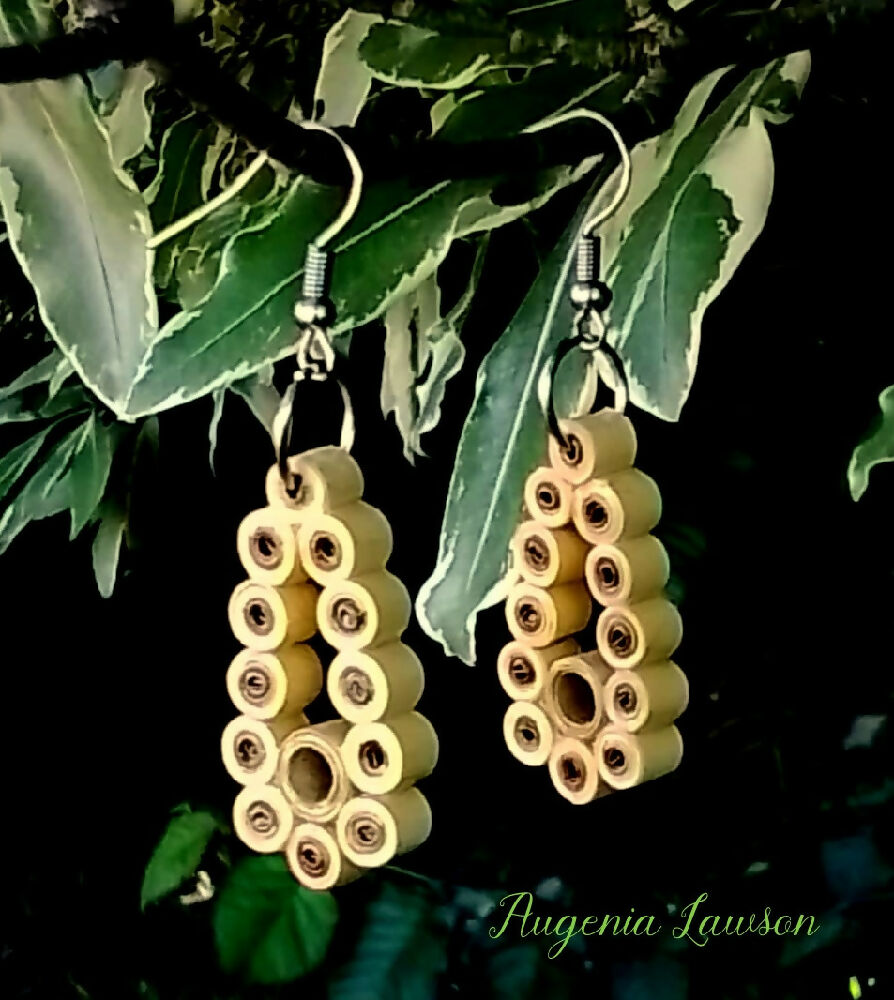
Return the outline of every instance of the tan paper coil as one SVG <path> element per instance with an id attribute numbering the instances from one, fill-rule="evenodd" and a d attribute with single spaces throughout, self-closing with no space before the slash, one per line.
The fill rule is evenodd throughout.
<path id="1" fill-rule="evenodd" d="M 369 572 L 383 569 L 391 553 L 393 540 L 390 525 L 381 511 L 361 501 L 356 501 L 330 514 L 321 512 L 309 514 L 305 519 L 298 534 L 298 548 L 301 561 L 310 576 L 324 586 L 331 581 L 356 577 Z"/>
<path id="2" fill-rule="evenodd" d="M 290 806 L 280 790 L 270 785 L 253 785 L 243 788 L 236 798 L 233 809 L 233 820 L 234 830 L 239 839 L 254 851 L 263 854 L 276 853 L 284 848 L 294 827 L 295 819 Z"/>
<path id="3" fill-rule="evenodd" d="M 410 648 L 398 641 L 366 650 L 346 650 L 336 655 L 327 673 L 327 690 L 332 703 L 338 713 L 352 723 L 373 722 L 386 717 L 401 715 L 414 709 L 422 694 L 424 685 L 424 672 L 418 657 Z"/>
<path id="4" fill-rule="evenodd" d="M 230 599 L 228 611 L 230 625 L 237 640 L 246 646 L 259 651 L 273 651 L 284 645 L 306 640 L 316 632 L 316 612 L 318 592 L 313 584 L 303 583 L 277 587 L 251 581 L 238 585 Z"/>
<path id="5" fill-rule="evenodd" d="M 686 676 L 676 664 L 668 663 L 646 665 L 634 670 L 615 671 L 605 687 L 606 708 L 609 717 L 614 725 L 629 732 L 650 731 L 667 727 L 684 712 L 688 704 L 689 688 Z"/>
<path id="6" fill-rule="evenodd" d="M 586 587 L 580 582 L 562 584 L 552 588 L 541 588 L 524 582 L 511 587 L 506 601 L 505 612 L 509 629 L 515 639 L 535 648 L 542 648 L 580 631 L 587 625 L 592 609 L 592 601 Z"/>
<path id="7" fill-rule="evenodd" d="M 569 737 L 556 738 L 549 760 L 549 771 L 552 782 L 558 793 L 575 805 L 585 804 L 612 791 L 601 781 L 597 761 L 590 747 L 580 740 Z"/>
<path id="8" fill-rule="evenodd" d="M 266 479 L 266 492 L 268 503 L 272 506 L 281 506 L 300 511 L 313 510 L 331 510 L 360 499 L 364 486 L 363 477 L 360 468 L 347 452 L 338 447 L 327 446 L 310 450 L 287 460 L 290 477 L 289 485 L 284 484 L 277 465 L 271 466 Z"/>
<path id="9" fill-rule="evenodd" d="M 525 643 L 515 640 L 505 645 L 498 656 L 497 665 L 498 678 L 505 692 L 516 701 L 537 701 L 544 690 L 550 665 L 554 660 L 577 653 L 580 647 L 574 639 L 566 639 L 558 643 L 539 649 L 532 648 Z"/>
<path id="10" fill-rule="evenodd" d="M 503 726 L 504 739 L 509 750 L 516 759 L 529 766 L 539 766 L 547 763 L 555 738 L 552 724 L 545 712 L 536 704 L 529 702 L 514 702 L 509 707 L 504 717 Z"/>
<path id="11" fill-rule="evenodd" d="M 575 490 L 572 506 L 572 520 L 581 537 L 591 544 L 611 544 L 623 537 L 634 537 L 647 534 L 655 527 L 661 517 L 661 496 L 655 481 L 637 469 L 630 469 L 603 479 L 588 480 Z"/>
<path id="12" fill-rule="evenodd" d="M 594 744 L 594 753 L 598 761 L 600 775 L 605 783 L 616 789 L 627 789 L 664 775 L 677 768 L 682 758 L 683 744 L 679 731 L 674 725 L 652 732 L 632 734 L 613 727 L 606 728 L 598 735 Z"/>
<path id="13" fill-rule="evenodd" d="M 268 720 L 280 715 L 297 715 L 316 698 L 322 689 L 323 671 L 318 657 L 311 647 L 302 644 L 283 647 L 275 652 L 259 652 L 247 649 L 240 652 L 231 663 L 226 676 L 227 691 L 237 710 L 255 719 Z"/>
<path id="14" fill-rule="evenodd" d="M 296 539 L 299 523 L 297 513 L 281 507 L 267 507 L 252 512 L 243 519 L 237 533 L 237 550 L 240 561 L 252 580 L 275 586 L 304 582 L 307 578 L 307 574 L 301 564 Z"/>
<path id="15" fill-rule="evenodd" d="M 555 660 L 550 666 L 548 682 L 545 691 L 545 706 L 553 721 L 558 732 L 579 739 L 592 738 L 606 718 L 604 688 L 612 673 L 598 652 L 586 652 Z"/>
<path id="16" fill-rule="evenodd" d="M 524 491 L 525 508 L 529 516 L 546 527 L 559 528 L 569 523 L 571 519 L 573 488 L 571 484 L 560 476 L 551 467 L 540 467 L 526 479 Z"/>
<path id="17" fill-rule="evenodd" d="M 339 650 L 351 649 L 356 650 L 397 640 L 409 624 L 411 609 L 409 594 L 400 580 L 386 570 L 349 580 L 334 581 L 322 591 L 317 610 L 317 618 L 320 632 L 329 644 Z"/>
<path id="18" fill-rule="evenodd" d="M 431 809 L 425 797 L 415 788 L 377 798 L 362 796 L 352 799 L 341 809 L 336 824 L 336 836 L 340 848 L 351 863 L 362 868 L 375 868 L 389 863 L 394 856 L 415 849 L 428 838 L 432 827 Z"/>
<path id="19" fill-rule="evenodd" d="M 342 762 L 340 749 L 349 725 L 341 720 L 333 720 L 304 728 L 287 736 L 282 742 L 276 769 L 276 783 L 282 790 L 296 815 L 302 819 L 324 822 L 334 819 L 341 807 L 354 792 Z"/>
<path id="20" fill-rule="evenodd" d="M 676 607 L 664 598 L 658 597 L 628 606 L 607 607 L 599 616 L 596 626 L 597 647 L 604 660 L 614 669 L 631 669 L 646 663 L 667 660 L 682 641 L 682 621 Z"/>
<path id="21" fill-rule="evenodd" d="M 635 459 L 637 446 L 635 433 L 629 418 L 609 408 L 596 413 L 572 419 L 559 420 L 559 425 L 569 447 L 565 448 L 551 435 L 549 442 L 549 457 L 552 467 L 572 484 L 580 484 L 591 478 L 598 478 L 630 467 Z"/>
<path id="22" fill-rule="evenodd" d="M 534 521 L 525 521 L 517 528 L 512 541 L 514 565 L 524 581 L 542 587 L 548 587 L 582 579 L 584 575 L 584 566 L 589 548 L 573 528 L 550 529 Z"/>
<path id="23" fill-rule="evenodd" d="M 598 602 L 606 606 L 637 602 L 660 594 L 669 579 L 670 568 L 668 556 L 662 543 L 651 534 L 635 538 L 623 538 L 612 544 L 600 544 L 591 549 L 586 559 L 585 578 L 591 593 Z"/>
<path id="24" fill-rule="evenodd" d="M 361 792 L 376 795 L 384 795 L 403 787 L 430 774 L 436 765 L 438 754 L 438 740 L 431 723 L 417 711 L 390 720 L 356 725 L 350 729 L 341 747 L 341 752 L 348 776 Z"/>
<path id="25" fill-rule="evenodd" d="M 293 875 L 300 884 L 311 890 L 325 890 L 354 881 L 362 872 L 341 854 L 335 838 L 328 828 L 315 823 L 300 823 L 293 830 L 285 849 L 286 861 Z"/>
<path id="26" fill-rule="evenodd" d="M 221 754 L 224 765 L 230 776 L 242 784 L 265 784 L 271 780 L 276 772 L 279 740 L 289 731 L 304 722 L 303 716 L 296 720 L 277 720 L 274 725 L 246 716 L 239 716 L 226 725 L 221 738 Z"/>

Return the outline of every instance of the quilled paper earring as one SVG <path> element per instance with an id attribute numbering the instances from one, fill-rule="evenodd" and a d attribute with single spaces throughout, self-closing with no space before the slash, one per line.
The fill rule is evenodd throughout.
<path id="1" fill-rule="evenodd" d="M 240 715 L 228 724 L 221 739 L 224 767 L 243 787 L 233 806 L 234 829 L 241 840 L 258 853 L 283 852 L 294 877 L 308 889 L 326 889 L 348 882 L 422 843 L 431 831 L 431 810 L 414 783 L 434 770 L 439 746 L 431 723 L 415 710 L 424 686 L 423 668 L 414 652 L 400 640 L 412 612 L 406 587 L 385 568 L 392 549 L 392 531 L 383 513 L 363 500 L 363 473 L 350 454 L 354 428 L 350 397 L 334 372 L 336 360 L 329 332 L 334 312 L 327 298 L 329 256 L 324 246 L 349 222 L 359 201 L 363 173 L 353 151 L 330 129 L 309 121 L 303 126 L 324 130 L 338 141 L 351 167 L 354 185 L 340 218 L 307 249 L 302 294 L 295 311 L 299 331 L 293 384 L 286 394 L 277 424 L 280 455 L 266 476 L 266 506 L 249 514 L 238 527 L 237 552 L 249 578 L 235 589 L 228 605 L 232 632 L 244 647 L 227 670 L 227 690 Z M 337 385 L 344 405 L 341 444 L 295 453 L 296 407 L 302 385 L 328 383 Z M 339 718 L 311 723 L 306 713 L 324 689 Z"/>
<path id="2" fill-rule="evenodd" d="M 514 533 L 510 556 L 511 583 L 504 611 L 512 638 L 498 656 L 499 682 L 513 700 L 504 718 L 504 738 L 511 753 L 524 764 L 547 766 L 555 789 L 573 804 L 585 804 L 613 791 L 628 789 L 676 769 L 682 757 L 682 739 L 674 722 L 688 704 L 688 680 L 671 658 L 683 637 L 680 614 L 663 592 L 671 571 L 664 545 L 651 533 L 661 516 L 661 497 L 655 481 L 634 466 L 638 444 L 631 420 L 624 415 L 628 386 L 622 363 L 607 340 L 603 315 L 611 304 L 611 292 L 597 276 L 599 269 L 597 227 L 613 214 L 629 189 L 631 167 L 628 151 L 616 129 L 598 113 L 578 110 L 563 116 L 595 118 L 610 131 L 621 153 L 620 180 L 612 203 L 584 225 L 577 246 L 575 280 L 569 292 L 575 311 L 573 334 L 562 341 L 541 375 L 540 396 L 548 427 L 547 463 L 530 474 L 524 489 L 524 518 Z M 563 358 L 572 350 L 584 350 L 610 370 L 615 396 L 614 407 L 570 419 L 558 419 L 553 403 L 553 380 Z"/>

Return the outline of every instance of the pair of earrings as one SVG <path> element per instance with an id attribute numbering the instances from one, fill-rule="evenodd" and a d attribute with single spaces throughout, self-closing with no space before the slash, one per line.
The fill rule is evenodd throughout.
<path id="1" fill-rule="evenodd" d="M 337 134 L 313 122 L 340 143 L 355 180 L 343 213 L 307 250 L 301 298 L 295 310 L 299 329 L 296 372 L 280 413 L 278 463 L 267 472 L 266 506 L 248 515 L 239 527 L 236 548 L 249 578 L 235 589 L 229 604 L 229 625 L 244 647 L 227 670 L 227 690 L 239 713 L 221 737 L 224 766 L 243 787 L 233 806 L 235 832 L 252 850 L 283 854 L 297 881 L 312 890 L 341 885 L 421 844 L 431 831 L 431 809 L 415 783 L 432 772 L 438 757 L 438 740 L 430 722 L 416 710 L 425 679 L 418 656 L 401 640 L 412 610 L 406 587 L 385 568 L 392 549 L 392 531 L 382 512 L 363 501 L 363 473 L 350 455 L 354 424 L 348 393 L 334 374 L 326 244 L 354 215 L 363 178 L 357 158 Z M 666 552 L 651 532 L 661 512 L 655 483 L 633 467 L 637 441 L 624 409 L 626 390 L 623 368 L 607 342 L 601 315 L 611 302 L 607 287 L 595 279 L 598 262 L 593 230 L 615 210 L 630 185 L 630 156 L 615 129 L 595 111 L 569 113 L 597 119 L 610 130 L 621 152 L 621 185 L 612 205 L 584 227 L 571 298 L 577 309 L 574 334 L 562 343 L 540 381 L 548 426 L 550 465 L 534 472 L 525 487 L 526 518 L 513 536 L 507 620 L 513 639 L 498 656 L 498 676 L 513 700 L 503 724 L 511 753 L 526 764 L 548 764 L 555 788 L 573 803 L 588 802 L 610 790 L 630 787 L 676 768 L 683 750 L 673 721 L 686 705 L 686 677 L 669 659 L 681 638 L 680 616 L 662 594 L 669 572 Z M 558 420 L 552 404 L 552 380 L 563 356 L 578 347 L 611 366 L 616 390 L 615 408 L 572 420 Z M 293 454 L 296 395 L 302 382 L 337 383 L 344 405 L 341 445 Z M 304 712 L 324 688 L 340 718 L 311 724 Z M 593 638 L 585 638 L 595 601 L 603 606 Z M 325 671 L 319 654 L 324 649 L 335 654 Z"/>

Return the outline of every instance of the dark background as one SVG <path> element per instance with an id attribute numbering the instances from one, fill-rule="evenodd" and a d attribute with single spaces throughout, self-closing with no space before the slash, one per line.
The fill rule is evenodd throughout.
<path id="1" fill-rule="evenodd" d="M 813 939 L 721 938 L 702 949 L 660 940 L 592 938 L 543 967 L 535 996 L 678 997 L 845 998 L 853 975 L 867 996 L 890 997 L 892 890 L 891 735 L 884 724 L 864 747 L 847 740 L 858 717 L 890 713 L 894 467 L 879 467 L 859 505 L 848 496 L 845 471 L 851 450 L 877 411 L 877 393 L 894 380 L 890 326 L 888 105 L 883 90 L 888 40 L 860 35 L 815 52 L 813 73 L 794 121 L 771 132 L 777 165 L 776 190 L 766 230 L 707 317 L 695 386 L 678 425 L 633 414 L 641 442 L 639 463 L 662 487 L 666 512 L 658 533 L 670 549 L 686 635 L 676 659 L 691 678 L 692 704 L 680 723 L 687 750 L 680 771 L 640 789 L 577 809 L 555 795 L 544 769 L 525 769 L 502 744 L 501 719 L 507 703 L 492 666 L 507 634 L 499 607 L 479 619 L 477 669 L 449 659 L 414 626 L 407 636 L 428 670 L 422 709 L 441 736 L 441 764 L 423 786 L 436 816 L 432 839 L 401 862 L 430 882 L 394 870 L 338 891 L 342 917 L 326 970 L 279 992 L 245 989 L 216 972 L 206 907 L 138 909 L 142 870 L 174 807 L 182 801 L 227 813 L 236 789 L 219 764 L 219 732 L 232 713 L 222 679 L 236 647 L 226 625 L 226 598 L 242 574 L 235 555 L 235 527 L 247 511 L 263 504 L 263 477 L 273 455 L 265 433 L 233 396 L 221 424 L 216 476 L 207 462 L 208 399 L 162 416 L 158 475 L 143 493 L 143 546 L 126 557 L 115 598 L 101 601 L 90 575 L 88 541 L 69 544 L 63 517 L 27 529 L 0 562 L 4 597 L 4 809 L 2 987 L 5 995 L 42 997 L 324 995 L 326 977 L 349 953 L 368 906 L 387 882 L 430 905 L 450 926 L 436 994 L 483 996 L 502 948 L 521 959 L 518 940 L 490 943 L 479 904 L 519 890 L 539 892 L 538 913 L 665 912 L 709 891 L 714 913 L 813 912 L 823 928 Z M 478 364 L 512 314 L 537 262 L 574 207 L 574 191 L 537 215 L 534 230 L 522 223 L 494 235 L 475 308 L 463 335 L 471 357 L 449 389 L 442 425 L 425 440 L 430 458 L 407 466 L 397 432 L 378 410 L 382 332 L 358 331 L 351 354 L 360 431 L 355 454 L 367 477 L 367 499 L 384 510 L 396 529 L 393 568 L 414 595 L 432 569 L 452 461 Z M 428 958 L 410 948 L 406 969 Z"/>

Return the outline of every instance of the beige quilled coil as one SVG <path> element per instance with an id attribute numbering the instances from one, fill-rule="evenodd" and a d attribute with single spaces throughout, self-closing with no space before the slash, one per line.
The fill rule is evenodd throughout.
<path id="1" fill-rule="evenodd" d="M 401 581 L 388 571 L 380 571 L 349 580 L 340 580 L 330 583 L 321 593 L 317 609 L 317 619 L 320 631 L 327 642 L 338 650 L 350 649 L 355 650 L 387 643 L 398 639 L 409 623 L 411 608 L 409 594 Z"/>
<path id="2" fill-rule="evenodd" d="M 503 647 L 498 657 L 497 664 L 498 678 L 503 688 L 509 696 L 518 701 L 535 701 L 540 698 L 547 680 L 550 665 L 557 659 L 579 652 L 579 645 L 574 639 L 566 639 L 558 643 L 539 649 L 532 648 L 523 642 L 514 640 Z"/>
<path id="3" fill-rule="evenodd" d="M 592 609 L 591 597 L 585 585 L 581 582 L 561 584 L 552 588 L 541 588 L 523 581 L 511 588 L 506 601 L 505 612 L 509 629 L 515 639 L 535 648 L 543 648 L 582 630 L 589 620 Z"/>
<path id="4" fill-rule="evenodd" d="M 319 659 L 312 648 L 302 643 L 284 646 L 275 652 L 259 652 L 248 649 L 243 650 L 234 658 L 227 672 L 226 683 L 229 696 L 238 710 L 244 714 L 256 719 L 269 720 L 281 715 L 297 715 L 319 695 L 323 682 L 323 670 Z"/>
<path id="5" fill-rule="evenodd" d="M 660 730 L 636 734 L 629 733 L 615 727 L 607 727 L 597 737 L 594 743 L 594 754 L 598 761 L 600 776 L 610 787 L 620 790 L 627 789 L 669 773 L 677 768 L 682 758 L 683 750 L 682 736 L 674 725 Z"/>
<path id="6" fill-rule="evenodd" d="M 608 607 L 601 612 L 596 624 L 596 637 L 598 649 L 604 660 L 614 669 L 632 669 L 646 663 L 663 661 L 669 658 L 679 645 L 682 638 L 682 621 L 676 607 L 663 597 L 655 597 L 633 605 Z"/>
<path id="7" fill-rule="evenodd" d="M 331 445 L 310 450 L 288 458 L 289 484 L 283 482 L 278 465 L 271 466 L 266 478 L 266 492 L 268 503 L 272 506 L 282 506 L 296 511 L 319 510 L 329 511 L 359 500 L 363 492 L 364 484 L 362 473 L 354 459 L 343 449 Z"/>
<path id="8" fill-rule="evenodd" d="M 252 580 L 275 586 L 304 582 L 307 578 L 307 574 L 300 561 L 296 539 L 299 525 L 297 513 L 281 507 L 266 507 L 249 513 L 242 521 L 237 532 L 237 550 L 240 561 Z"/>
<path id="9" fill-rule="evenodd" d="M 324 823 L 334 819 L 341 807 L 354 792 L 341 758 L 340 748 L 349 728 L 349 724 L 341 720 L 333 720 L 306 727 L 285 737 L 281 743 L 276 770 L 276 781 L 299 818 Z"/>
<path id="10" fill-rule="evenodd" d="M 559 421 L 559 426 L 569 447 L 564 447 L 550 434 L 549 447 L 549 459 L 553 468 L 572 484 L 580 484 L 591 478 L 598 478 L 631 467 L 635 458 L 637 446 L 635 432 L 629 419 L 619 412 L 609 409 L 604 409 L 596 413 Z"/>
<path id="11" fill-rule="evenodd" d="M 555 660 L 550 667 L 545 693 L 545 706 L 559 733 L 580 739 L 592 738 L 606 717 L 604 688 L 612 673 L 598 652 L 585 652 Z"/>
<path id="12" fill-rule="evenodd" d="M 629 469 L 606 478 L 589 480 L 576 488 L 572 505 L 572 520 L 581 537 L 593 545 L 614 543 L 623 537 L 635 537 L 649 533 L 660 520 L 662 507 L 660 493 L 654 480 L 637 469 Z"/>
<path id="13" fill-rule="evenodd" d="M 276 853 L 284 848 L 294 827 L 295 818 L 290 805 L 279 789 L 269 785 L 254 785 L 243 788 L 236 798 L 233 809 L 234 830 L 239 839 L 254 851 L 263 854 Z"/>
<path id="14" fill-rule="evenodd" d="M 310 577 L 324 586 L 332 580 L 346 579 L 383 569 L 392 550 L 393 538 L 389 523 L 381 511 L 362 501 L 356 501 L 331 513 L 315 512 L 307 515 L 298 533 L 298 546 L 300 558 Z"/>
<path id="15" fill-rule="evenodd" d="M 529 766 L 539 766 L 547 763 L 554 743 L 554 730 L 550 720 L 542 708 L 531 702 L 513 702 L 509 707 L 504 717 L 503 724 L 504 739 L 509 750 L 516 759 Z"/>
<path id="16" fill-rule="evenodd" d="M 347 649 L 337 655 L 328 669 L 326 680 L 329 698 L 339 715 L 353 723 L 374 722 L 386 717 L 401 715 L 414 709 L 422 694 L 424 685 L 424 670 L 416 654 L 407 646 L 398 641 L 364 651 Z"/>
<path id="17" fill-rule="evenodd" d="M 432 827 L 431 809 L 424 795 L 415 788 L 408 789 L 377 798 L 362 796 L 352 799 L 341 808 L 336 824 L 336 837 L 342 852 L 352 864 L 362 868 L 375 868 L 389 863 L 394 856 L 415 849 L 428 838 Z"/>
<path id="18" fill-rule="evenodd" d="M 354 725 L 349 731 L 341 747 L 342 758 L 349 778 L 361 792 L 376 795 L 385 795 L 429 775 L 435 767 L 438 756 L 438 740 L 431 723 L 417 711 L 390 720 Z"/>
<path id="19" fill-rule="evenodd" d="M 586 559 L 585 578 L 588 587 L 595 600 L 605 606 L 637 602 L 661 593 L 669 578 L 670 568 L 668 556 L 662 543 L 652 535 L 631 538 L 623 538 L 612 544 L 600 544 L 591 549 Z"/>
<path id="20" fill-rule="evenodd" d="M 294 877 L 304 887 L 313 890 L 326 890 L 354 881 L 363 873 L 342 855 L 335 838 L 330 830 L 316 823 L 299 823 L 293 830 L 285 849 L 286 861 Z"/>
<path id="21" fill-rule="evenodd" d="M 589 547 L 573 528 L 550 529 L 534 521 L 525 521 L 517 528 L 512 541 L 514 566 L 524 581 L 542 587 L 548 587 L 582 579 L 584 575 L 584 567 Z"/>
<path id="22" fill-rule="evenodd" d="M 307 582 L 278 587 L 247 580 L 235 589 L 229 601 L 228 618 L 234 635 L 243 645 L 259 651 L 273 651 L 284 645 L 306 640 L 316 632 L 317 587 Z"/>
<path id="23" fill-rule="evenodd" d="M 609 680 L 605 689 L 606 711 L 613 725 L 632 733 L 662 729 L 668 726 L 684 712 L 688 704 L 689 688 L 686 676 L 676 664 L 669 662 L 658 664 L 646 665 L 634 670 L 616 671 Z"/>
<path id="24" fill-rule="evenodd" d="M 306 724 L 305 716 L 290 719 L 278 718 L 268 723 L 243 715 L 231 720 L 224 729 L 221 739 L 221 754 L 224 765 L 231 777 L 242 784 L 265 784 L 273 778 L 276 771 L 280 741 L 287 733 Z"/>
<path id="25" fill-rule="evenodd" d="M 549 467 L 541 467 L 529 476 L 525 483 L 524 494 L 525 508 L 530 517 L 544 526 L 558 529 L 571 521 L 572 512 L 573 486 Z"/>
<path id="26" fill-rule="evenodd" d="M 555 742 L 548 761 L 550 777 L 555 788 L 562 796 L 575 805 L 585 804 L 612 791 L 601 780 L 597 761 L 590 747 L 581 740 L 570 737 L 558 737 Z"/>

